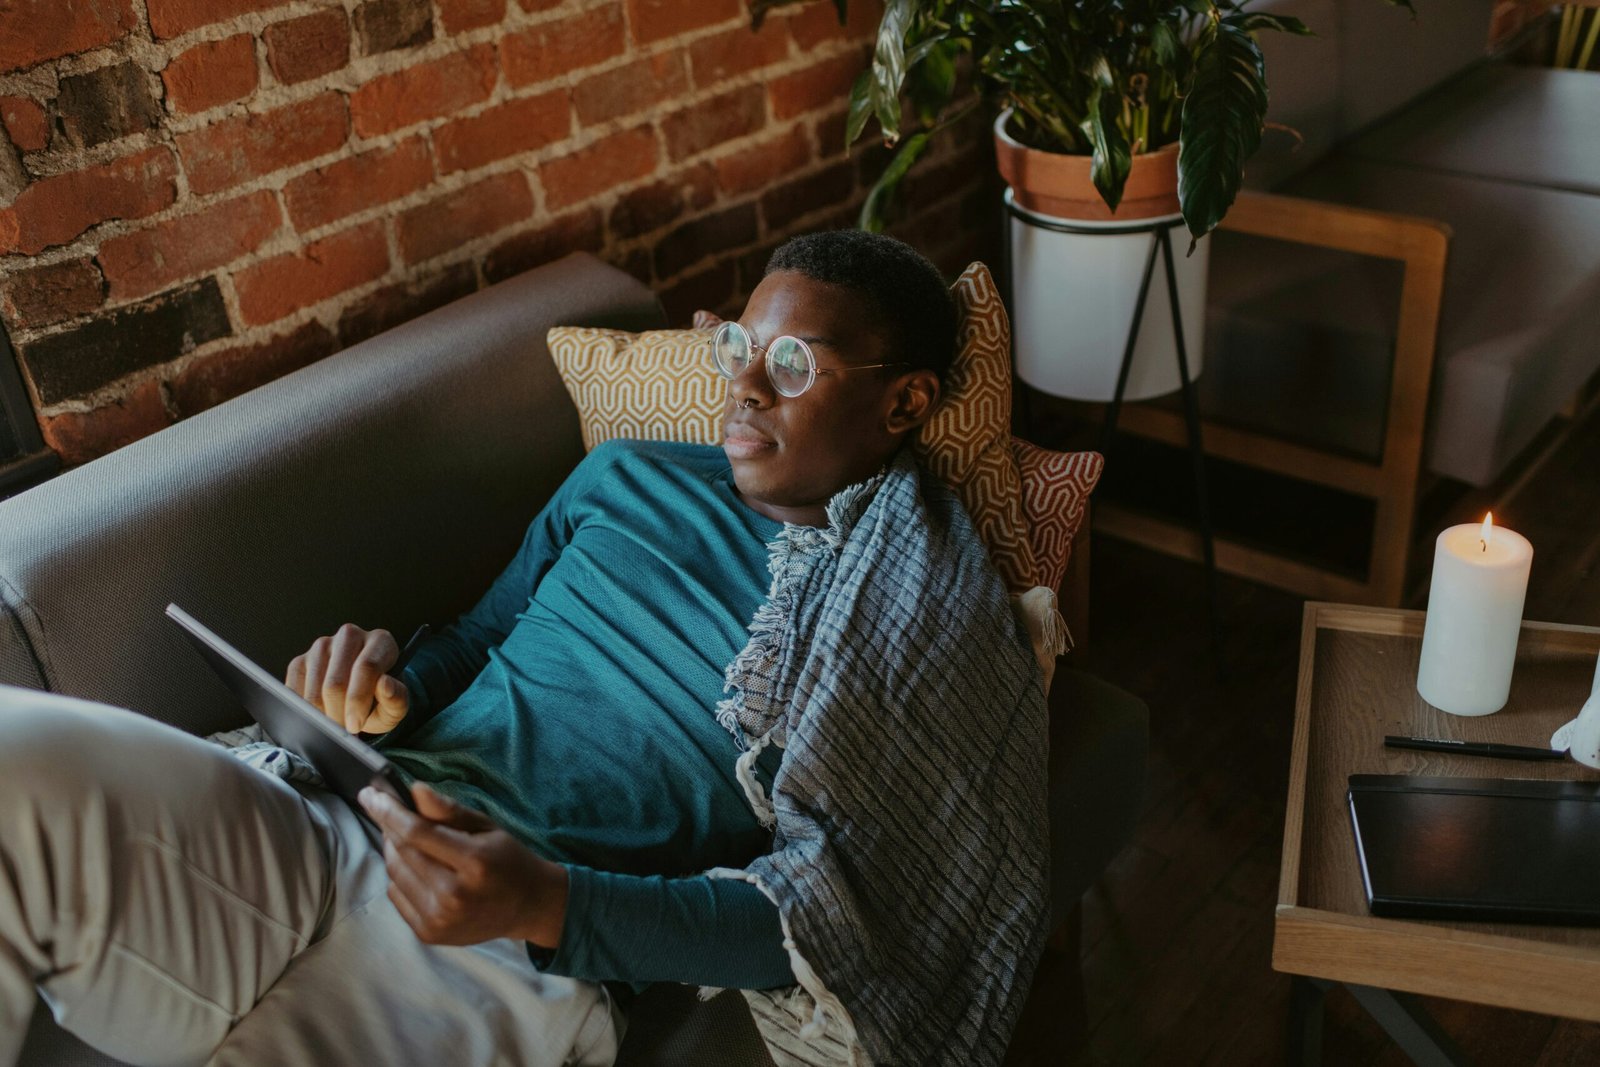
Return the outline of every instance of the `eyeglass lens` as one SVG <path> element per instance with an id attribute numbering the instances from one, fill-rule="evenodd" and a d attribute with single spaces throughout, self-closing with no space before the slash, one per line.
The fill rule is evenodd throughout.
<path id="1" fill-rule="evenodd" d="M 773 387 L 781 394 L 792 397 L 805 392 L 814 379 L 813 364 L 803 343 L 796 338 L 785 336 L 775 339 L 766 350 L 766 370 Z M 713 351 L 719 370 L 730 379 L 743 372 L 754 357 L 754 347 L 747 332 L 736 323 L 724 323 L 714 336 Z"/>

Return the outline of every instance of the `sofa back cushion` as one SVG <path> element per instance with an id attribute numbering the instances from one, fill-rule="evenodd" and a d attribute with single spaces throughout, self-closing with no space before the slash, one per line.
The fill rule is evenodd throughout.
<path id="1" fill-rule="evenodd" d="M 1343 136 L 1350 136 L 1485 57 L 1494 0 L 1414 0 L 1416 16 L 1377 0 L 1344 0 L 1340 3 L 1341 125 Z"/>
<path id="2" fill-rule="evenodd" d="M 590 256 L 573 256 L 514 278 L 245 394 L 0 503 L 0 682 L 40 687 L 128 707 L 198 733 L 244 722 L 244 713 L 162 613 L 168 601 L 179 603 L 273 673 L 312 641 L 346 621 L 405 632 L 424 619 L 440 624 L 471 605 L 510 559 L 537 509 L 583 455 L 575 413 L 541 342 L 554 322 L 586 321 L 638 329 L 661 323 L 660 307 L 648 288 Z"/>

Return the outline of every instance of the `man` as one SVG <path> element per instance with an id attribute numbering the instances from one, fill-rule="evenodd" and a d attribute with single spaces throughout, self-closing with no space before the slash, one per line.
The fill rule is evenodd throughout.
<path id="1" fill-rule="evenodd" d="M 398 679 L 385 675 L 399 652 L 390 633 L 347 625 L 290 662 L 286 682 L 347 728 L 385 735 L 377 742 L 414 783 L 415 815 L 370 789 L 361 798 L 382 839 L 327 791 L 271 778 L 172 728 L 94 705 L 0 707 L 0 1028 L 26 1020 L 36 984 L 66 1027 L 129 1062 L 609 1063 L 623 1023 L 613 998 L 657 980 L 756 989 L 803 984 L 836 1032 L 852 1040 L 875 970 L 856 978 L 831 946 L 880 939 L 874 966 L 911 939 L 887 930 L 881 896 L 845 889 L 861 835 L 895 837 L 874 815 L 830 814 L 828 737 L 851 738 L 847 697 L 780 677 L 761 654 L 797 664 L 816 651 L 846 679 L 849 649 L 825 648 L 818 595 L 782 594 L 776 546 L 826 544 L 851 499 L 855 519 L 893 483 L 918 496 L 900 446 L 934 408 L 954 344 L 954 311 L 936 268 L 899 241 L 844 230 L 795 240 L 777 251 L 738 324 L 718 334 L 718 365 L 729 379 L 723 448 L 614 442 L 587 456 L 534 521 L 516 557 L 474 608 L 421 647 Z M 1037 914 L 989 893 L 1029 946 L 981 968 L 998 1001 L 962 1000 L 1008 1029 L 1036 944 Z M 1033 708 L 1031 662 L 1008 621 L 1001 705 Z M 939 523 L 960 533 L 962 560 L 987 563 L 962 515 Z M 869 696 L 887 724 L 916 702 L 884 691 Z M 846 588 L 841 559 L 827 556 L 819 588 Z M 974 580 L 991 609 L 998 586 L 991 570 Z M 958 794 L 996 788 L 963 770 Z M 922 835 L 954 832 L 914 810 Z M 806 823 L 803 808 L 819 812 L 844 835 Z M 849 743 L 866 758 L 882 739 Z M 869 791 L 852 777 L 837 794 Z M 797 779 L 822 783 L 810 797 Z"/>

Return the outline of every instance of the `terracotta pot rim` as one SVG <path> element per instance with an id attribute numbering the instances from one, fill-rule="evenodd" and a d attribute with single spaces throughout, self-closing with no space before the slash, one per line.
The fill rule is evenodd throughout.
<path id="1" fill-rule="evenodd" d="M 1016 139 L 1006 129 L 1006 124 L 1015 111 L 1013 107 L 1005 107 L 995 119 L 994 130 L 995 136 L 1018 150 L 1076 159 L 1089 159 L 1089 155 L 1082 153 L 1074 153 L 1035 148 Z M 1132 158 L 1137 161 L 1151 159 L 1166 153 L 1176 154 L 1180 147 L 1179 141 L 1173 141 L 1156 149 L 1134 154 Z"/>
<path id="2" fill-rule="evenodd" d="M 1177 177 L 1177 142 L 1135 156 L 1117 211 L 1108 209 L 1091 179 L 1091 155 L 1047 151 L 1022 144 L 1005 129 L 1015 110 L 1007 107 L 996 117 L 993 127 L 999 172 L 1011 189 L 1017 205 L 1031 212 L 1065 221 L 1131 222 L 1170 217 L 1181 213 Z"/>

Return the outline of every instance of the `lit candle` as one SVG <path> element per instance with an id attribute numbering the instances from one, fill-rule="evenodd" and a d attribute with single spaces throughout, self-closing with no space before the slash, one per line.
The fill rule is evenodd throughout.
<path id="1" fill-rule="evenodd" d="M 1510 530 L 1493 526 L 1491 513 L 1481 525 L 1458 525 L 1445 530 L 1437 539 L 1417 684 L 1418 693 L 1431 705 L 1457 715 L 1485 715 L 1503 708 L 1508 697 L 1533 550 L 1526 538 Z"/>

